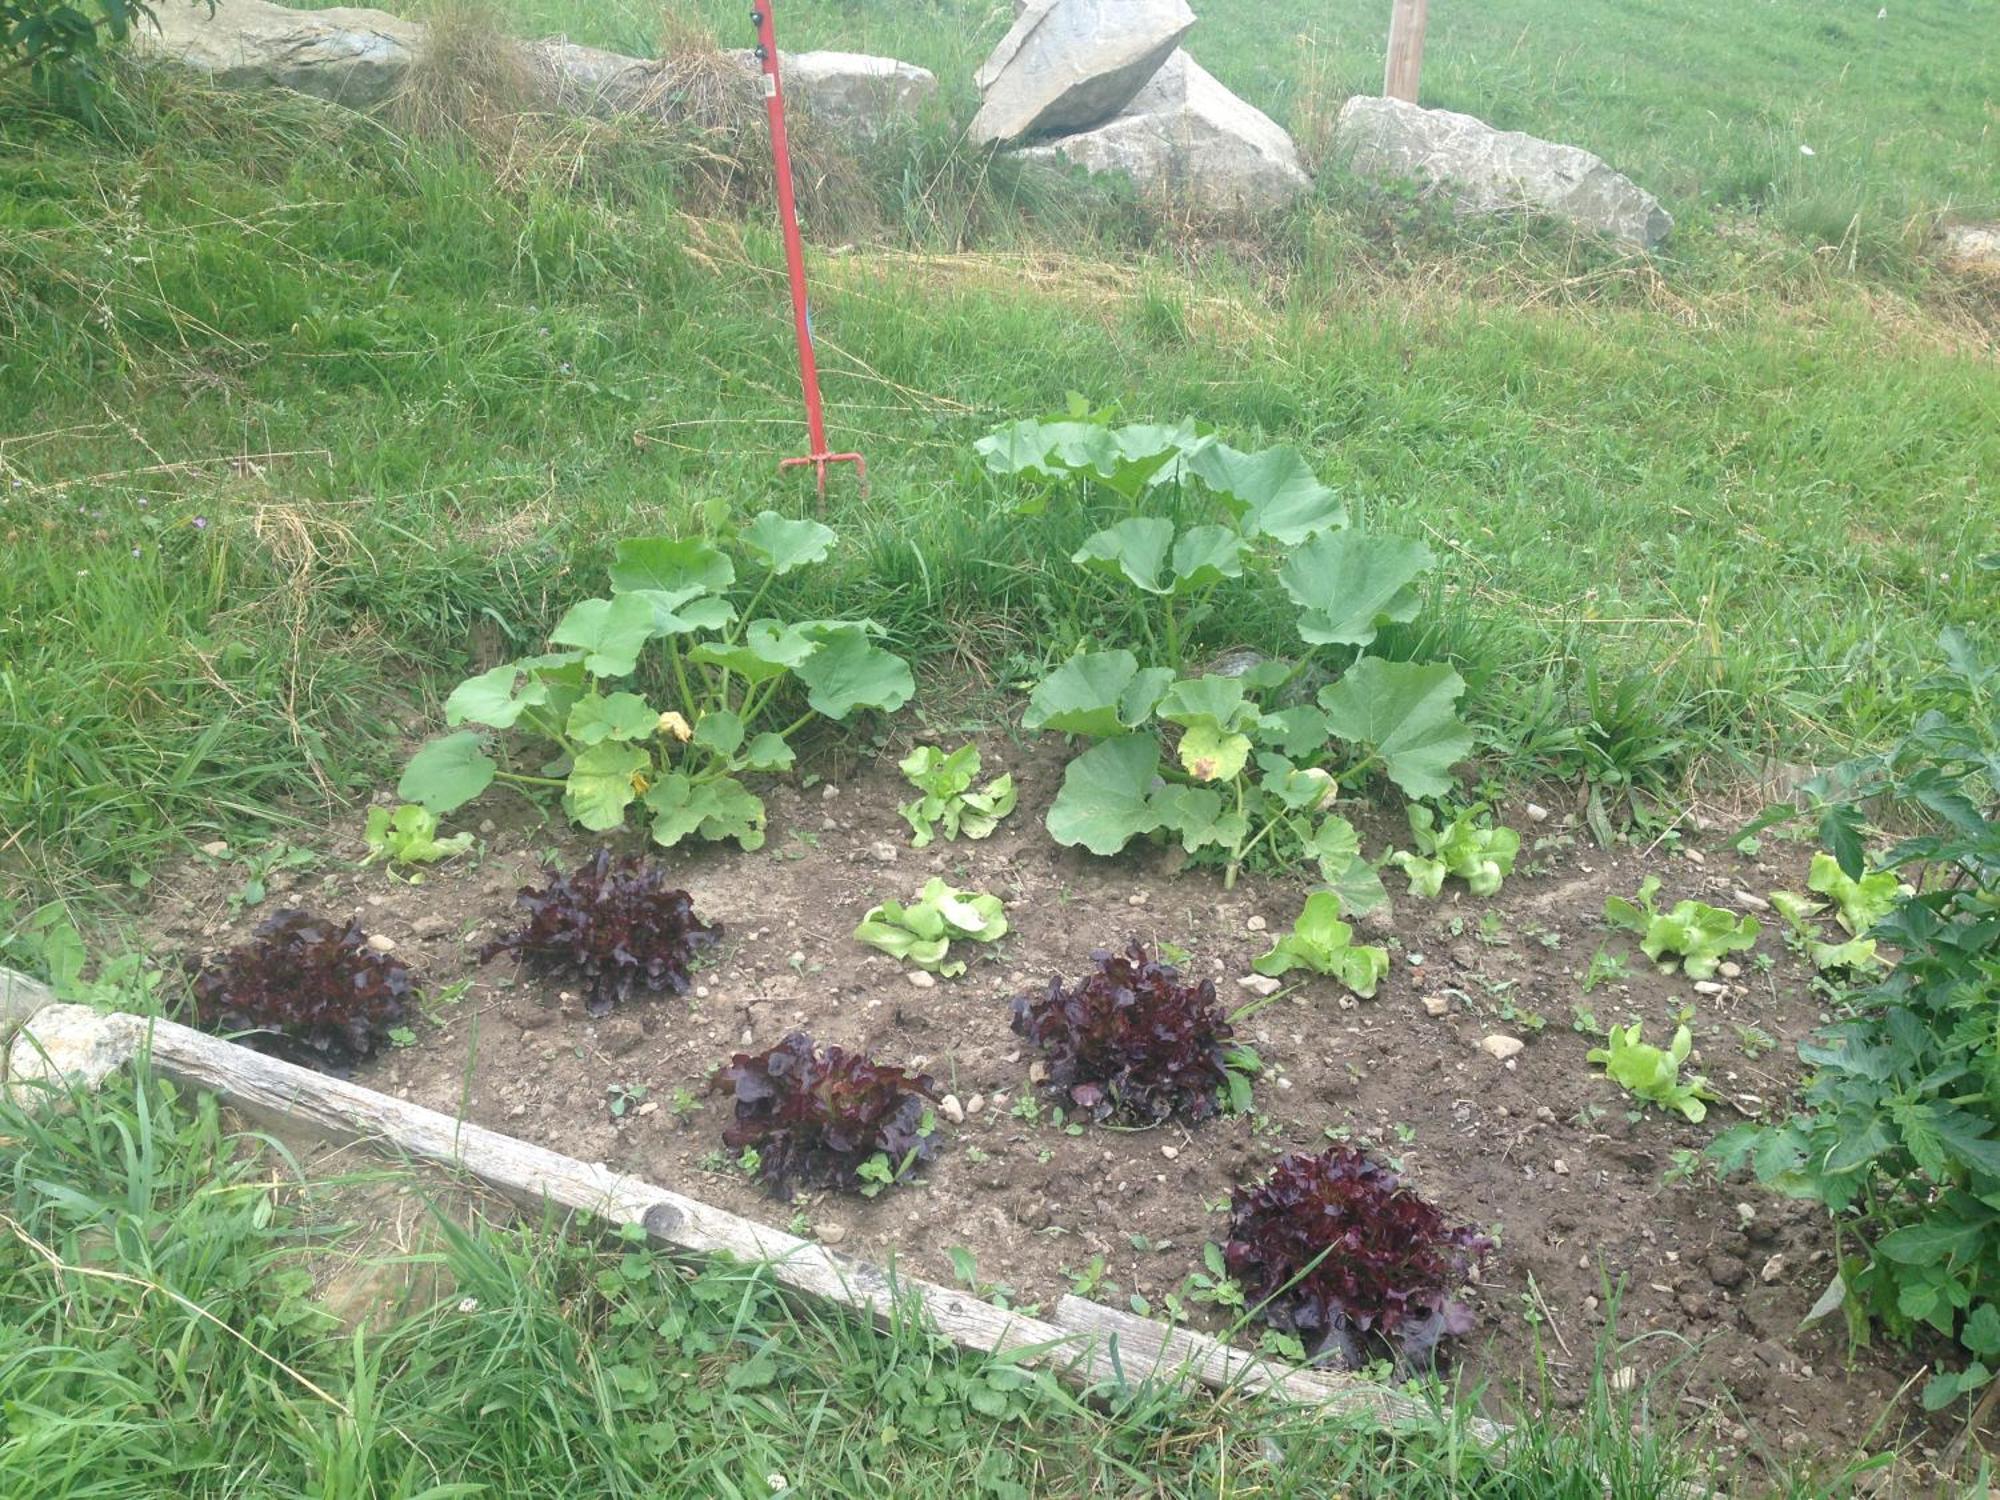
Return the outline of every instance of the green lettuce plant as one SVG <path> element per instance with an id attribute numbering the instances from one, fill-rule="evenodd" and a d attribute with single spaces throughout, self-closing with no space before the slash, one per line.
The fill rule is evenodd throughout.
<path id="1" fill-rule="evenodd" d="M 1738 917 L 1728 911 L 1693 900 L 1683 900 L 1666 912 L 1657 911 L 1653 901 L 1662 884 L 1658 876 L 1647 876 L 1633 901 L 1608 896 L 1603 912 L 1609 925 L 1640 935 L 1642 952 L 1657 963 L 1671 954 L 1679 957 L 1684 974 L 1693 979 L 1711 978 L 1724 956 L 1753 947 L 1762 927 L 1753 917 Z"/>
<path id="2" fill-rule="evenodd" d="M 364 832 L 368 852 L 362 863 L 366 865 L 381 860 L 391 865 L 435 863 L 464 852 L 472 846 L 475 837 L 467 831 L 443 839 L 437 838 L 439 822 L 435 814 L 421 804 L 402 804 L 393 810 L 382 806 L 372 807 L 367 815 Z"/>
<path id="3" fill-rule="evenodd" d="M 1835 943 L 1822 940 L 1817 920 L 1822 904 L 1809 897 L 1793 891 L 1776 890 L 1769 893 L 1770 902 L 1789 928 L 1791 947 L 1809 957 L 1815 968 L 1823 972 L 1867 973 L 1884 966 L 1874 938 L 1851 938 L 1844 942 Z"/>
<path id="4" fill-rule="evenodd" d="M 1607 1033 L 1608 1047 L 1590 1050 L 1587 1060 L 1603 1067 L 1608 1077 L 1638 1098 L 1678 1111 L 1691 1122 L 1700 1123 L 1706 1117 L 1706 1101 L 1716 1097 L 1703 1076 L 1682 1079 L 1679 1071 L 1692 1052 L 1692 1036 L 1688 1026 L 1679 1025 L 1669 1047 L 1664 1049 L 1642 1041 L 1643 1022 L 1634 1021 L 1627 1027 L 1612 1026 Z"/>
<path id="5" fill-rule="evenodd" d="M 993 895 L 955 889 L 940 878 L 931 878 L 913 903 L 887 901 L 870 909 L 853 934 L 860 941 L 892 957 L 949 978 L 965 973 L 965 961 L 949 957 L 953 941 L 995 942 L 1010 929 L 1001 900 Z"/>
<path id="6" fill-rule="evenodd" d="M 1385 948 L 1354 944 L 1352 926 L 1341 920 L 1342 908 L 1338 895 L 1327 889 L 1310 894 L 1291 932 L 1279 936 L 1270 950 L 1252 962 L 1255 972 L 1275 978 L 1300 967 L 1336 979 L 1361 998 L 1372 998 L 1389 969 L 1389 957 Z"/>
<path id="7" fill-rule="evenodd" d="M 905 777 L 921 794 L 898 809 L 913 831 L 913 848 L 929 846 L 941 827 L 947 841 L 963 836 L 976 841 L 987 838 L 1016 805 L 1016 789 L 1011 774 L 1002 774 L 977 791 L 973 789 L 981 770 L 981 755 L 976 745 L 968 744 L 948 754 L 937 746 L 919 745 L 898 764 Z"/>
<path id="8" fill-rule="evenodd" d="M 1389 857 L 1407 876 L 1410 894 L 1436 900 L 1448 875 L 1464 880 L 1473 896 L 1494 896 L 1512 869 L 1520 847 L 1519 833 L 1492 822 L 1486 804 L 1481 803 L 1452 814 L 1448 822 L 1439 827 L 1437 812 L 1423 804 L 1413 804 L 1406 810 L 1418 851 L 1394 851 Z"/>
<path id="9" fill-rule="evenodd" d="M 461 683 L 446 701 L 445 718 L 455 731 L 422 747 L 404 772 L 398 794 L 440 815 L 464 805 L 496 781 L 559 792 L 565 813 L 587 830 L 619 829 L 636 803 L 657 844 L 733 838 L 747 851 L 764 843 L 765 805 L 740 779 L 744 774 L 789 771 L 796 757 L 789 738 L 817 718 L 843 722 L 865 708 L 893 712 L 915 691 L 908 662 L 877 644 L 882 628 L 866 619 L 788 621 L 758 612 L 775 580 L 825 559 L 836 541 L 829 527 L 765 511 L 726 538 L 732 551 L 701 537 L 632 539 L 618 545 L 608 594 L 570 607 L 551 635 L 553 650 L 491 669 Z M 739 560 L 755 581 L 738 610 Z M 547 759 L 519 770 L 517 756 L 531 744 Z"/>
<path id="10" fill-rule="evenodd" d="M 1853 937 L 1863 937 L 1892 912 L 1903 897 L 1914 892 L 1914 888 L 1903 883 L 1893 871 L 1877 871 L 1854 878 L 1847 875 L 1832 854 L 1824 851 L 1815 854 L 1809 868 L 1808 889 L 1826 898 L 1835 908 L 1838 922 Z"/>

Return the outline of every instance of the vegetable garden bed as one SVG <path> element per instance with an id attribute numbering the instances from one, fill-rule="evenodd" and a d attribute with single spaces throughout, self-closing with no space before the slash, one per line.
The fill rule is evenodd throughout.
<path id="1" fill-rule="evenodd" d="M 1787 949 L 1775 920 L 1713 980 L 1661 974 L 1603 920 L 1605 903 L 1660 873 L 1663 905 L 1694 896 L 1741 909 L 1736 893 L 1803 886 L 1809 847 L 1769 845 L 1761 863 L 1722 849 L 1598 852 L 1560 816 L 1528 829 L 1516 872 L 1492 898 L 1398 899 L 1361 934 L 1391 953 L 1376 997 L 1360 1000 L 1335 980 L 1294 971 L 1266 1004 L 1239 982 L 1299 913 L 1306 885 L 1245 874 L 1233 889 L 1155 849 L 1103 860 L 1051 846 L 1039 822 L 1063 775 L 1059 746 L 982 740 L 986 775 L 1013 774 L 1022 809 L 984 840 L 912 849 L 896 808 L 909 794 L 890 749 L 836 781 L 767 790 L 769 847 L 753 855 L 714 845 L 663 856 L 721 941 L 701 957 L 685 997 L 633 998 L 594 1020 L 580 995 L 476 954 L 517 922 L 513 897 L 550 863 L 572 870 L 606 842 L 494 797 L 479 850 L 407 884 L 374 871 L 278 872 L 266 899 L 356 919 L 414 970 L 427 998 L 403 1047 L 362 1066 L 367 1086 L 676 1190 L 748 1218 L 1021 1309 L 1051 1310 L 1069 1293 L 1221 1333 L 1237 1318 L 1215 1269 L 1232 1189 L 1261 1180 L 1279 1155 L 1353 1140 L 1396 1164 L 1445 1215 L 1499 1242 L 1470 1294 L 1475 1327 L 1447 1345 L 1449 1378 L 1513 1390 L 1560 1405 L 1580 1400 L 1615 1306 L 1610 1380 L 1660 1378 L 1659 1397 L 1711 1418 L 1717 1443 L 1734 1453 L 1841 1453 L 1895 1404 L 1916 1360 L 1900 1352 L 1849 1357 L 1839 1319 L 1799 1327 L 1832 1276 L 1830 1234 L 1813 1210 L 1717 1180 L 1692 1155 L 1742 1111 L 1780 1103 L 1797 1076 L 1790 1049 L 1822 1020 L 1810 965 Z M 1214 983 L 1258 1064 L 1248 1112 L 1136 1130 L 1092 1123 L 1037 1085 L 1041 1055 L 1011 1028 L 1012 998 L 1088 972 L 1091 952 L 1137 938 Z M 795 1031 L 933 1076 L 941 1099 L 936 1159 L 872 1197 L 813 1191 L 778 1200 L 754 1182 L 722 1138 L 732 1107 L 710 1076 L 739 1052 L 764 1050 Z M 1002 897 L 1010 930 L 995 943 L 962 945 L 967 974 L 938 979 L 868 950 L 852 932 L 877 903 L 912 899 L 931 877 Z M 1704 1126 L 1634 1100 L 1586 1058 L 1611 1024 L 1642 1020 L 1647 1038 L 1665 1044 L 1681 1017 L 1692 1027 L 1697 1069 L 1719 1095 Z M 246 938 L 262 911 L 240 908 L 242 871 L 223 855 L 161 880 L 153 917 L 161 946 L 213 951 Z M 1401 833 L 1386 813 L 1369 848 Z M 360 854 L 337 829 L 319 847 Z"/>

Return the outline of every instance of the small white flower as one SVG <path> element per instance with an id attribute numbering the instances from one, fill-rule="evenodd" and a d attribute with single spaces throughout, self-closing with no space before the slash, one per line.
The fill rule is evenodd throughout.
<path id="1" fill-rule="evenodd" d="M 1817 154 L 1809 145 L 1801 144 L 1799 148 L 1800 154 L 1806 157 L 1813 157 Z"/>
<path id="2" fill-rule="evenodd" d="M 460 1314 L 469 1315 L 479 1310 L 480 1304 L 477 1298 L 468 1296 L 462 1299 L 457 1305 L 457 1310 Z"/>
<path id="3" fill-rule="evenodd" d="M 766 1477 L 768 1486 L 774 1492 L 785 1491 L 789 1486 L 789 1482 L 784 1474 L 778 1472 L 771 1472 Z"/>

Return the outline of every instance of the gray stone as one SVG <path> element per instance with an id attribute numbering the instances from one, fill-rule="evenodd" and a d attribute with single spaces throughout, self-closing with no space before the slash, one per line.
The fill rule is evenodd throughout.
<path id="1" fill-rule="evenodd" d="M 937 80 L 931 71 L 890 58 L 834 50 L 781 55 L 781 78 L 788 103 L 794 103 L 830 129 L 852 140 L 872 140 L 896 117 L 911 115 L 936 92 Z"/>
<path id="2" fill-rule="evenodd" d="M 233 88 L 284 87 L 363 110 L 382 104 L 398 90 L 422 47 L 423 27 L 377 9 L 347 8 L 301 11 L 258 0 L 223 0 L 211 15 L 206 5 L 176 2 L 157 6 L 157 29 L 141 25 L 133 34 L 149 50 L 210 76 L 216 83 Z"/>
<path id="3" fill-rule="evenodd" d="M 127 1015 L 104 1015 L 87 1006 L 61 1004 L 46 1006 L 21 1028 L 6 1050 L 5 1085 L 8 1099 L 30 1110 L 54 1097 L 59 1106 L 70 1088 L 94 1089 L 107 1075 L 128 1063 L 140 1043 L 145 1021 Z"/>
<path id="4" fill-rule="evenodd" d="M 1084 129 L 1102 123 L 1127 106 L 1175 50 L 1196 19 L 1185 0 L 1029 0 L 1011 28 L 974 76 L 984 100 L 969 130 L 976 143 L 1014 143 L 1035 135 Z"/>
<path id="5" fill-rule="evenodd" d="M 1529 210 L 1565 219 L 1582 228 L 1651 249 L 1671 232 L 1672 218 L 1652 196 L 1588 151 L 1515 132 L 1498 130 L 1473 117 L 1382 97 L 1356 96 L 1341 107 L 1335 140 L 1353 171 L 1367 178 L 1419 180 L 1446 197 L 1461 214 L 1484 214 Z"/>
<path id="6" fill-rule="evenodd" d="M 1050 161 L 1061 158 L 1095 173 L 1122 172 L 1146 195 L 1170 197 L 1182 205 L 1225 217 L 1244 217 L 1281 209 L 1311 186 L 1291 137 L 1271 119 L 1233 94 L 1183 51 L 1176 51 L 1119 115 L 1104 125 L 1022 151 L 1023 159 Z"/>
<path id="7" fill-rule="evenodd" d="M 1991 276 L 2000 276 L 2000 223 L 1950 225 L 1942 233 L 1942 245 L 1947 262 L 1958 270 Z"/>

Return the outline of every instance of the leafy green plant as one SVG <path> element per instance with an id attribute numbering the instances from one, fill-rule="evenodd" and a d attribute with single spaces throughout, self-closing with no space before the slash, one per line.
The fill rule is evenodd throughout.
<path id="1" fill-rule="evenodd" d="M 853 934 L 858 940 L 893 957 L 949 978 L 965 973 L 966 963 L 949 957 L 953 941 L 995 942 L 1010 929 L 1000 898 L 989 894 L 958 890 L 936 876 L 927 881 L 918 898 L 907 904 L 891 900 L 871 908 Z"/>
<path id="2" fill-rule="evenodd" d="M 1632 902 L 1616 896 L 1605 899 L 1604 915 L 1608 925 L 1640 935 L 1642 952 L 1657 963 L 1670 954 L 1679 957 L 1684 974 L 1694 979 L 1711 978 L 1724 956 L 1753 947 L 1762 927 L 1754 917 L 1736 917 L 1733 913 L 1693 900 L 1682 900 L 1668 912 L 1658 912 L 1653 901 L 1662 884 L 1658 876 L 1647 876 Z"/>
<path id="3" fill-rule="evenodd" d="M 155 9 L 144 0 L 97 0 L 89 8 L 63 0 L 0 0 L 0 74 L 25 67 L 33 81 L 56 97 L 89 108 L 94 102 L 101 72 L 100 59 L 110 47 L 125 42 L 136 25 L 156 26 Z M 214 15 L 214 0 L 207 0 L 208 13 Z"/>
<path id="4" fill-rule="evenodd" d="M 1802 788 L 1830 857 L 1867 902 L 1867 808 L 1887 808 L 1920 829 L 1890 846 L 1875 872 L 1912 877 L 1870 930 L 1899 955 L 1895 968 L 1846 998 L 1842 1016 L 1798 1051 L 1812 1070 L 1798 1111 L 1780 1124 L 1747 1124 L 1723 1135 L 1711 1149 L 1725 1171 L 1746 1167 L 1775 1191 L 1822 1204 L 1833 1218 L 1839 1249 L 1836 1281 L 1821 1300 L 1822 1310 L 1842 1309 L 1856 1341 L 1877 1326 L 1899 1340 L 1926 1326 L 1958 1341 L 1968 1357 L 1963 1369 L 1939 1372 L 1923 1395 L 1934 1409 L 1988 1384 L 2000 1362 L 2000 1027 L 2000 766 L 2000 669 L 1983 662 L 1967 637 L 1948 631 L 1942 640 L 1946 668 L 1919 685 L 1927 706 L 1895 749 L 1844 764 Z M 1768 809 L 1752 830 L 1800 818 L 1800 808 Z"/>
<path id="5" fill-rule="evenodd" d="M 935 746 L 919 745 L 899 763 L 899 768 L 921 795 L 898 809 L 913 831 L 913 847 L 924 848 L 932 842 L 940 826 L 947 841 L 963 836 L 976 841 L 987 838 L 1016 805 L 1016 789 L 1011 774 L 1002 774 L 977 791 L 972 788 L 981 771 L 981 755 L 976 745 L 968 744 L 948 754 Z"/>
<path id="6" fill-rule="evenodd" d="M 1878 871 L 1864 874 L 1858 879 L 1848 876 L 1830 852 L 1815 853 L 1809 868 L 1808 889 L 1827 898 L 1834 905 L 1839 923 L 1852 937 L 1863 937 L 1893 911 L 1901 898 L 1914 892 L 1914 888 L 1904 885 L 1893 871 Z"/>
<path id="7" fill-rule="evenodd" d="M 1691 1122 L 1699 1123 L 1706 1117 L 1706 1101 L 1716 1097 L 1703 1076 L 1682 1079 L 1679 1071 L 1692 1052 L 1692 1035 L 1687 1025 L 1678 1026 L 1669 1048 L 1664 1049 L 1642 1042 L 1643 1022 L 1635 1021 L 1626 1027 L 1611 1026 L 1606 1034 L 1610 1046 L 1590 1050 L 1586 1059 L 1603 1067 L 1608 1077 L 1638 1098 L 1678 1111 Z"/>
<path id="8" fill-rule="evenodd" d="M 1835 943 L 1823 940 L 1817 922 L 1821 904 L 1797 892 L 1779 890 L 1770 892 L 1769 900 L 1788 927 L 1788 944 L 1808 958 L 1818 971 L 1864 973 L 1884 967 L 1874 938 L 1858 937 Z"/>
<path id="9" fill-rule="evenodd" d="M 764 843 L 765 805 L 738 779 L 742 774 L 787 771 L 796 760 L 790 737 L 818 717 L 842 723 L 864 708 L 892 712 L 908 701 L 915 689 L 907 661 L 876 644 L 882 628 L 867 619 L 786 621 L 756 612 L 776 580 L 827 558 L 837 538 L 827 526 L 766 511 L 727 538 L 758 579 L 740 613 L 729 597 L 738 580 L 737 559 L 707 539 L 654 537 L 622 541 L 610 570 L 611 594 L 573 605 L 552 632 L 553 651 L 493 668 L 458 685 L 445 704 L 447 725 L 470 725 L 424 746 L 402 774 L 398 794 L 440 815 L 466 804 L 494 782 L 560 791 L 564 811 L 583 828 L 602 833 L 621 827 L 635 802 L 650 820 L 653 842 L 670 847 L 693 835 L 710 841 L 733 838 L 747 851 Z M 512 769 L 503 744 L 491 731 L 529 737 L 554 755 L 534 773 Z"/>
<path id="10" fill-rule="evenodd" d="M 1505 877 L 1511 873 L 1521 844 L 1519 833 L 1493 823 L 1484 802 L 1450 814 L 1450 821 L 1439 827 L 1437 813 L 1427 805 L 1414 803 L 1406 810 L 1418 851 L 1394 851 L 1389 857 L 1408 878 L 1410 894 L 1436 899 L 1448 874 L 1464 880 L 1473 896 L 1488 897 L 1498 892 Z"/>
<path id="11" fill-rule="evenodd" d="M 1449 769 L 1471 751 L 1471 735 L 1455 714 L 1465 683 L 1449 666 L 1357 658 L 1384 625 L 1414 621 L 1420 607 L 1416 583 L 1433 558 L 1421 541 L 1349 531 L 1345 507 L 1293 449 L 1241 453 L 1194 424 L 1114 426 L 1078 407 L 1063 419 L 1014 423 L 976 445 L 994 474 L 1075 480 L 1079 489 L 1109 490 L 1124 515 L 1087 538 L 1072 563 L 1138 597 L 1145 658 L 1122 647 L 1085 651 L 1058 665 L 1032 690 L 1024 726 L 1099 740 L 1072 762 L 1047 818 L 1057 842 L 1107 856 L 1141 836 L 1175 837 L 1197 862 L 1221 864 L 1229 885 L 1252 856 L 1278 869 L 1311 863 L 1357 913 L 1384 900 L 1378 876 L 1360 857 L 1352 825 L 1330 811 L 1341 792 L 1382 774 L 1413 798 L 1450 791 Z M 1258 660 L 1239 671 L 1196 670 L 1193 647 L 1219 589 L 1238 580 L 1260 581 L 1289 606 L 1302 650 L 1294 660 Z M 1172 486 L 1175 516 L 1142 513 L 1154 491 Z M 1032 492 L 1023 508 L 1045 506 L 1047 492 Z"/>
<path id="12" fill-rule="evenodd" d="M 1372 998 L 1389 969 L 1389 956 L 1385 948 L 1353 944 L 1353 927 L 1340 919 L 1342 908 L 1338 894 L 1324 890 L 1310 894 L 1290 933 L 1279 936 L 1271 949 L 1252 963 L 1256 972 L 1275 977 L 1300 967 L 1335 978 L 1361 998 Z"/>
<path id="13" fill-rule="evenodd" d="M 422 805 L 407 803 L 392 809 L 382 806 L 370 807 L 363 834 L 369 851 L 362 862 L 364 866 L 380 860 L 390 865 L 435 863 L 464 852 L 472 846 L 475 837 L 467 831 L 444 839 L 438 838 L 439 821 L 436 815 Z"/>

